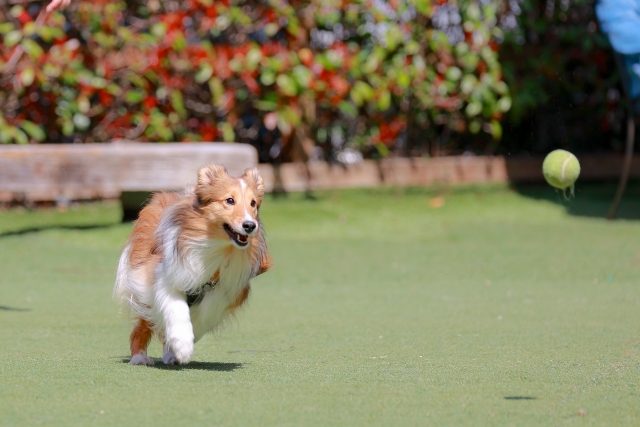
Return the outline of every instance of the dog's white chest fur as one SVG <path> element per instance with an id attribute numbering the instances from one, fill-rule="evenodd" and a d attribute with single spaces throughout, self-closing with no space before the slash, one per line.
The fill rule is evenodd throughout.
<path id="1" fill-rule="evenodd" d="M 190 307 L 190 315 L 195 341 L 199 340 L 206 333 L 216 328 L 228 314 L 228 308 L 249 283 L 252 268 L 247 251 L 235 248 L 224 242 L 210 239 L 202 241 L 189 243 L 184 254 L 178 254 L 174 252 L 168 252 L 156 270 L 156 278 L 159 283 L 164 282 L 179 286 L 184 293 L 195 293 L 219 271 L 219 281 L 212 290 L 207 292 L 201 302 Z"/>
<path id="2" fill-rule="evenodd" d="M 201 284 L 205 283 L 211 279 L 215 273 L 219 271 L 219 279 L 214 288 L 206 293 L 200 303 L 190 306 L 190 314 L 194 332 L 194 337 L 196 341 L 208 332 L 215 329 L 225 318 L 229 313 L 229 308 L 249 284 L 252 268 L 249 258 L 246 252 L 235 248 L 231 248 L 224 251 L 224 256 L 220 256 L 216 253 L 205 255 L 204 261 L 207 265 L 204 276 L 200 276 Z"/>

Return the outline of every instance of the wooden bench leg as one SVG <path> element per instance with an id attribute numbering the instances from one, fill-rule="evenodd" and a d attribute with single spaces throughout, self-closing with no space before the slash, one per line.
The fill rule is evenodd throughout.
<path id="1" fill-rule="evenodd" d="M 149 191 L 126 191 L 121 193 L 120 202 L 121 200 L 122 214 L 122 222 L 129 222 L 134 221 L 138 218 L 138 214 L 150 199 L 153 193 Z"/>
<path id="2" fill-rule="evenodd" d="M 607 216 L 607 220 L 613 220 L 617 213 L 623 194 L 625 190 L 629 175 L 633 157 L 635 137 L 635 127 L 634 116 L 632 108 L 629 108 L 627 120 L 627 138 L 625 154 L 621 175 L 617 190 L 609 212 Z"/>

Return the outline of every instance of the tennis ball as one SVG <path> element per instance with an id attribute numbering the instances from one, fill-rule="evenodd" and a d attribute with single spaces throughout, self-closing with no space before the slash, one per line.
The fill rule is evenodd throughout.
<path id="1" fill-rule="evenodd" d="M 565 150 L 558 149 L 553 151 L 547 155 L 543 163 L 543 173 L 546 180 L 550 185 L 559 189 L 564 190 L 568 188 L 573 188 L 573 185 L 578 178 L 580 173 L 580 164 L 576 157 L 571 153 Z"/>

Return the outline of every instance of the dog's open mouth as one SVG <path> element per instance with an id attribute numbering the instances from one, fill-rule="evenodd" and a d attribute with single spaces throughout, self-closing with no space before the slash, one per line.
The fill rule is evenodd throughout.
<path id="1" fill-rule="evenodd" d="M 233 230 L 229 225 L 225 223 L 224 228 L 227 233 L 234 243 L 236 243 L 238 246 L 243 247 L 247 245 L 248 243 L 248 237 L 247 235 L 238 233 Z"/>

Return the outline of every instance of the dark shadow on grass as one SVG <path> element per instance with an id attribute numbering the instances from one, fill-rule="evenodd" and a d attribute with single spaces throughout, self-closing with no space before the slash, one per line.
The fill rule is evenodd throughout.
<path id="1" fill-rule="evenodd" d="M 192 361 L 185 365 L 166 365 L 161 362 L 161 360 L 157 360 L 153 368 L 164 370 L 176 371 L 191 370 L 197 370 L 221 372 L 231 372 L 243 367 L 243 363 L 225 362 L 202 362 Z"/>
<path id="2" fill-rule="evenodd" d="M 537 398 L 532 396 L 505 396 L 504 399 L 507 400 L 537 400 Z"/>
<path id="3" fill-rule="evenodd" d="M 165 365 L 161 359 L 154 359 L 154 365 L 147 368 L 151 368 L 170 371 L 197 370 L 223 372 L 231 372 L 243 367 L 243 363 L 227 362 L 206 362 L 192 361 L 184 365 Z M 128 364 L 130 359 L 131 358 L 122 358 L 122 363 Z M 145 368 L 143 365 L 141 368 Z"/>
<path id="4" fill-rule="evenodd" d="M 229 351 L 226 353 L 231 353 L 229 354 L 236 353 L 278 353 L 295 351 L 295 346 L 291 346 L 290 348 L 282 350 L 268 349 L 249 349 L 235 350 Z"/>
<path id="5" fill-rule="evenodd" d="M 77 225 L 56 225 L 35 227 L 25 228 L 24 229 L 0 232 L 0 238 L 12 236 L 24 235 L 34 233 L 50 230 L 88 230 L 103 229 L 112 227 L 119 224 L 113 223 L 108 223 L 106 224 L 99 224 Z"/>
<path id="6" fill-rule="evenodd" d="M 31 311 L 31 309 L 27 308 L 20 308 L 16 307 L 4 306 L 0 305 L 0 310 L 5 311 L 11 311 L 24 312 Z"/>
<path id="7" fill-rule="evenodd" d="M 563 192 L 543 184 L 520 184 L 512 186 L 516 192 L 526 197 L 538 200 L 542 200 L 562 206 L 569 215 L 598 218 L 606 218 L 615 194 L 617 183 L 613 182 L 595 183 L 578 181 L 575 187 L 575 193 L 572 197 L 568 191 L 566 197 Z M 636 181 L 629 183 L 621 203 L 616 219 L 635 220 L 640 220 L 640 182 Z"/>

